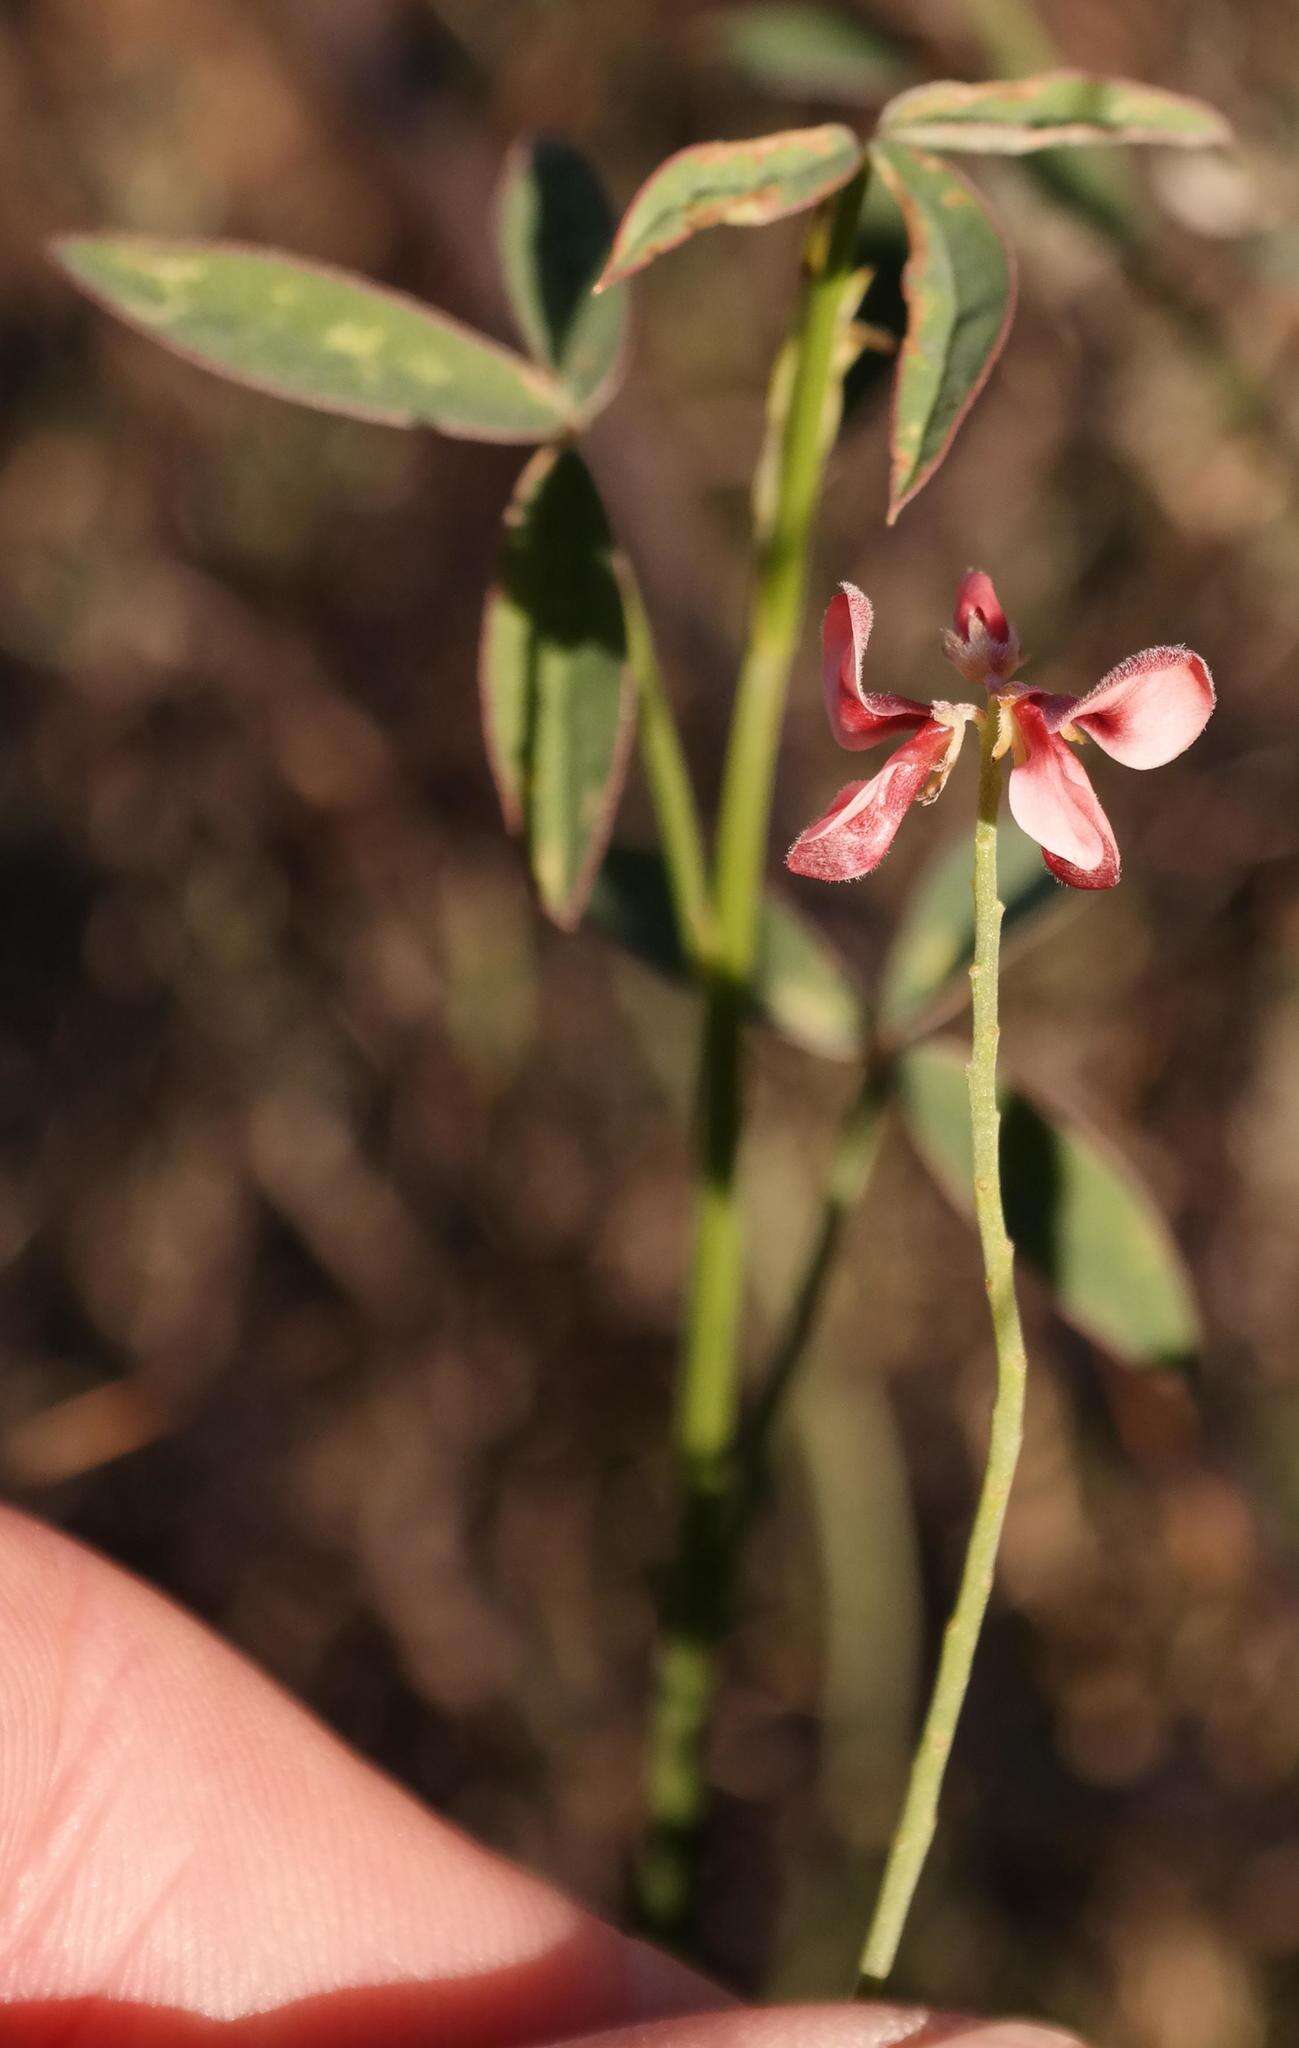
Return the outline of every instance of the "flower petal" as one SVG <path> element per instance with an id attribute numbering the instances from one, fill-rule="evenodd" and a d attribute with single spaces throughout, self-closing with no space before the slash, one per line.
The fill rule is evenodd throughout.
<path id="1" fill-rule="evenodd" d="M 1010 627 L 991 580 L 984 571 L 968 570 L 959 585 L 954 612 L 954 628 L 963 640 L 970 640 L 972 620 L 977 617 L 992 640 L 1004 642 L 1010 638 Z"/>
<path id="2" fill-rule="evenodd" d="M 824 690 L 831 727 L 839 744 L 857 751 L 923 725 L 930 717 L 929 707 L 902 696 L 867 693 L 862 688 L 862 669 L 873 621 L 873 609 L 867 596 L 853 584 L 844 583 L 831 601 L 824 616 L 822 634 Z"/>
<path id="3" fill-rule="evenodd" d="M 1201 734 L 1215 706 L 1215 694 L 1211 671 L 1199 655 L 1183 647 L 1157 647 L 1134 655 L 1110 671 L 1089 693 L 1077 698 L 1050 698 L 1044 707 L 1049 730 L 1055 731 L 1070 721 L 1089 734 L 1105 751 L 1124 764 L 1139 769 L 1157 768 L 1181 753 Z"/>
<path id="4" fill-rule="evenodd" d="M 920 795 L 956 737 L 951 727 L 931 721 L 897 750 L 870 781 L 849 784 L 838 793 L 829 811 L 801 835 L 787 854 L 787 866 L 795 873 L 822 880 L 849 881 L 871 872 L 884 858 L 908 808 Z"/>
<path id="5" fill-rule="evenodd" d="M 1017 633 L 1006 617 L 987 573 L 972 569 L 967 571 L 959 584 L 954 611 L 954 626 L 943 634 L 944 653 L 969 683 L 991 688 L 994 680 L 1008 680 L 1022 663 L 1022 649 Z"/>
<path id="6" fill-rule="evenodd" d="M 1080 761 L 1066 742 L 1050 731 L 1038 704 L 1021 698 L 1011 706 L 1026 758 L 1012 770 L 1009 783 L 1009 806 L 1018 825 L 1042 846 L 1047 867 L 1063 882 L 1080 888 L 1109 888 L 1119 881 L 1120 859 L 1113 831 Z"/>

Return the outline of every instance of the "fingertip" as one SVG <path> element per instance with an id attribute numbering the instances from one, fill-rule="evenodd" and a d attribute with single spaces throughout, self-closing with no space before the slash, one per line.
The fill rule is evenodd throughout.
<path id="1" fill-rule="evenodd" d="M 277 2048 L 323 2048 L 363 2038 L 377 2048 L 453 2039 L 463 2048 L 582 2038 L 586 2048 L 1082 2048 L 1069 2034 L 1025 2023 L 975 2021 L 883 2004 L 745 2010 L 669 1956 L 618 1936 L 570 1902 L 427 1813 L 180 1610 L 59 1533 L 0 1507 L 0 1892 L 13 1903 L 1 1921 L 0 2000 L 31 2017 L 25 2040 L 67 2039 L 70 2016 L 94 2008 L 98 2039 L 182 2039 L 187 2023 L 242 2020 L 241 2037 Z"/>
<path id="2" fill-rule="evenodd" d="M 436 2036 L 468 2045 L 554 2039 L 710 2001 L 709 1991 L 667 1959 L 636 1948 L 563 1895 L 465 1837 L 347 1749 L 298 1704 L 177 1607 L 62 1534 L 0 1509 L 0 1940 L 0 2000 L 54 2011 L 91 1999 L 118 2012 L 163 2011 L 277 2026 L 276 2044 L 362 2037 L 379 2045 Z"/>

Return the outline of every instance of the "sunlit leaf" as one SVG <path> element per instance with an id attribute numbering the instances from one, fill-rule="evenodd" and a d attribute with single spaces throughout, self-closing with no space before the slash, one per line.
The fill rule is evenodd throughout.
<path id="1" fill-rule="evenodd" d="M 754 1014 L 793 1042 L 822 1057 L 845 1060 L 859 1057 L 866 1041 L 866 1018 L 861 996 L 832 949 L 794 909 L 777 897 L 768 896 L 763 908 L 751 1006 Z M 589 921 L 641 959 L 673 979 L 685 978 L 689 969 L 677 926 L 669 882 L 658 852 L 614 846 L 608 851 L 590 898 Z"/>
<path id="2" fill-rule="evenodd" d="M 1187 1364 L 1200 1346 L 1199 1320 L 1189 1277 L 1160 1211 L 1134 1171 L 1106 1144 L 1074 1122 L 1043 1113 L 1021 1094 L 1004 1095 L 1001 1152 L 1007 1225 L 1016 1247 L 1043 1274 L 1062 1314 L 1082 1332 L 1133 1366 Z M 964 1052 L 952 1046 L 933 1044 L 909 1052 L 900 1063 L 900 1094 L 909 1129 L 921 1155 L 946 1194 L 967 1214 L 972 1214 L 972 1162 Z"/>
<path id="3" fill-rule="evenodd" d="M 787 97 L 815 97 L 858 107 L 902 83 L 911 69 L 895 42 L 859 16 L 818 4 L 800 4 L 800 0 L 759 0 L 759 4 L 720 9 L 702 16 L 694 26 L 700 43 L 754 83 Z"/>
<path id="4" fill-rule="evenodd" d="M 1062 69 L 1017 79 L 974 84 L 940 81 L 915 87 L 896 97 L 880 114 L 880 135 L 931 149 L 1003 154 L 1018 154 L 1066 145 L 1151 144 L 1198 147 L 1229 141 L 1230 126 L 1214 109 L 1193 98 L 1139 83 Z"/>
<path id="5" fill-rule="evenodd" d="M 680 151 L 660 165 L 636 194 L 621 222 L 599 289 L 642 269 L 656 257 L 705 229 L 720 225 L 759 226 L 807 209 L 852 179 L 862 160 L 862 145 L 850 129 L 836 123 L 748 140 L 697 145 Z"/>
<path id="6" fill-rule="evenodd" d="M 507 824 L 524 837 L 540 900 L 551 917 L 567 929 L 577 923 L 602 857 L 623 781 L 633 735 L 633 702 L 622 601 L 608 525 L 590 476 L 575 452 L 545 450 L 526 467 L 507 514 L 498 572 L 484 615 L 480 670 L 486 740 Z"/>
<path id="7" fill-rule="evenodd" d="M 504 279 L 519 329 L 536 358 L 557 372 L 585 414 L 593 413 L 612 393 L 618 370 L 626 321 L 627 293 L 618 288 L 593 296 L 592 288 L 608 255 L 614 232 L 614 219 L 599 179 L 580 153 L 561 140 L 541 136 L 516 146 L 506 161 L 497 201 L 498 240 Z"/>
<path id="8" fill-rule="evenodd" d="M 274 252 L 217 243 L 170 241 L 116 234 L 67 236 L 55 245 L 55 254 L 72 279 L 113 313 L 167 348 L 236 382 L 319 409 L 400 426 L 427 425 L 458 437 L 509 442 L 554 439 L 571 425 L 572 403 L 548 372 L 417 301 L 345 273 Z"/>
<path id="9" fill-rule="evenodd" d="M 912 892 L 886 960 L 881 984 L 880 1015 L 883 1028 L 891 1034 L 902 1033 L 922 1018 L 929 1006 L 970 963 L 973 946 L 973 909 L 970 840 L 961 835 L 930 861 Z M 999 834 L 999 893 L 1005 909 L 1002 931 L 1003 943 L 1051 910 L 1071 907 L 1077 899 L 1060 887 L 1043 864 L 1040 848 L 1020 832 L 1006 825 Z"/>
<path id="10" fill-rule="evenodd" d="M 1015 284 L 1013 260 L 983 199 L 961 174 L 937 158 L 894 143 L 877 143 L 872 150 L 873 162 L 903 214 L 911 249 L 902 280 L 908 309 L 907 334 L 897 360 L 891 437 L 889 524 L 936 472 L 999 356 L 1014 314 Z"/>

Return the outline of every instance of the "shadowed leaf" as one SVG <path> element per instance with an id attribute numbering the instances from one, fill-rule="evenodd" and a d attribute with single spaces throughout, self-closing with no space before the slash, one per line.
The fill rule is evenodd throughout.
<path id="1" fill-rule="evenodd" d="M 836 123 L 748 140 L 692 146 L 667 159 L 639 189 L 621 222 L 599 290 L 640 270 L 656 257 L 705 229 L 720 225 L 760 226 L 807 209 L 852 179 L 862 160 L 862 146 L 850 129 Z"/>
<path id="2" fill-rule="evenodd" d="M 751 1006 L 754 1014 L 793 1042 L 822 1057 L 846 1061 L 861 1056 L 867 1035 L 863 999 L 831 948 L 797 912 L 777 897 L 768 896 L 763 908 Z M 654 968 L 674 979 L 685 979 L 689 971 L 675 916 L 668 879 L 658 852 L 617 846 L 609 850 L 589 900 L 589 921 Z"/>
<path id="3" fill-rule="evenodd" d="M 1131 1168 L 1103 1142 L 1077 1124 L 1042 1113 L 1023 1094 L 1003 1094 L 1001 1152 L 1007 1224 L 1018 1251 L 1040 1270 L 1066 1320 L 1125 1362 L 1138 1368 L 1189 1363 L 1200 1345 L 1199 1320 L 1190 1281 L 1172 1237 L 1153 1200 Z M 964 1051 L 937 1043 L 911 1051 L 900 1061 L 900 1098 L 915 1146 L 945 1193 L 964 1214 L 972 1215 L 972 1161 Z"/>
<path id="4" fill-rule="evenodd" d="M 123 234 L 64 237 L 53 252 L 72 279 L 113 313 L 164 346 L 218 375 L 317 409 L 407 427 L 426 425 L 462 438 L 512 442 L 554 439 L 571 425 L 571 403 L 546 371 L 415 300 L 345 273 L 278 253 L 219 243 L 166 241 Z"/>
<path id="5" fill-rule="evenodd" d="M 961 835 L 929 863 L 908 900 L 908 906 L 886 958 L 881 987 L 880 1014 L 882 1027 L 891 1034 L 902 1033 L 921 1019 L 929 1006 L 970 963 L 973 947 L 973 908 L 970 841 Z M 1006 825 L 999 835 L 999 892 L 1006 911 L 1001 932 L 1004 941 L 1051 910 L 1071 906 L 1072 900 L 1043 865 L 1040 848 L 1023 834 Z"/>
<path id="6" fill-rule="evenodd" d="M 608 254 L 613 236 L 614 218 L 598 178 L 579 152 L 561 140 L 542 137 L 517 145 L 506 161 L 497 200 L 498 241 L 504 279 L 519 329 L 535 357 L 557 373 L 587 417 L 606 402 L 616 381 L 626 321 L 627 294 L 616 288 L 595 296 L 591 291 Z"/>
<path id="7" fill-rule="evenodd" d="M 700 44 L 757 85 L 787 97 L 816 97 L 858 107 L 915 74 L 895 42 L 861 18 L 824 5 L 772 2 L 706 13 L 695 25 Z"/>
<path id="8" fill-rule="evenodd" d="M 608 524 L 590 476 L 576 453 L 545 450 L 527 465 L 508 510 L 497 577 L 485 609 L 480 664 L 485 735 L 507 825 L 524 836 L 540 900 L 550 916 L 565 929 L 576 925 L 602 856 L 623 782 L 633 734 L 633 698 L 622 604 Z"/>
<path id="9" fill-rule="evenodd" d="M 1228 142 L 1231 130 L 1221 114 L 1198 100 L 1136 82 L 1063 69 L 1014 80 L 972 84 L 944 80 L 912 88 L 895 98 L 880 114 L 880 136 L 932 149 L 1015 155 L 1065 145 L 1152 144 L 1197 147 Z"/>
<path id="10" fill-rule="evenodd" d="M 929 480 L 945 458 L 966 415 L 987 380 L 1006 340 L 1014 310 L 1015 284 L 1013 260 L 982 198 L 961 174 L 934 157 L 889 142 L 872 146 L 873 162 L 902 212 L 911 245 L 903 279 L 909 322 L 896 370 L 891 437 L 889 524 Z"/>

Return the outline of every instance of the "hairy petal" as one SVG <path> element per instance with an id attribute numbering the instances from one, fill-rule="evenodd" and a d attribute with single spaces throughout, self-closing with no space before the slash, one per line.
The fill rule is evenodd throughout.
<path id="1" fill-rule="evenodd" d="M 1159 647 L 1136 654 L 1112 669 L 1090 692 L 1080 697 L 1053 697 L 1043 705 L 1051 732 L 1072 721 L 1115 759 L 1138 770 L 1159 767 L 1185 751 L 1202 732 L 1215 706 L 1215 691 L 1209 667 L 1198 654 L 1183 647 Z"/>
<path id="2" fill-rule="evenodd" d="M 931 721 L 893 753 L 886 765 L 869 781 L 850 784 L 840 790 L 828 812 L 800 835 L 787 856 L 787 866 L 797 874 L 828 881 L 850 881 L 870 873 L 883 860 L 909 807 L 917 800 L 958 736 L 950 727 Z"/>
<path id="3" fill-rule="evenodd" d="M 1018 825 L 1042 846 L 1047 867 L 1062 881 L 1073 887 L 1098 889 L 1115 886 L 1120 876 L 1120 859 L 1113 831 L 1082 765 L 1067 743 L 1049 730 L 1038 704 L 1021 699 L 1014 703 L 1013 714 L 1025 757 L 1012 771 L 1009 782 L 1009 806 Z"/>
<path id="4" fill-rule="evenodd" d="M 1120 858 L 1116 842 L 1110 837 L 1103 862 L 1095 869 L 1082 869 L 1043 848 L 1043 863 L 1058 881 L 1072 888 L 1092 890 L 1107 889 L 1117 885 L 1121 874 Z"/>
<path id="5" fill-rule="evenodd" d="M 873 608 L 867 596 L 853 584 L 844 583 L 831 601 L 824 616 L 822 632 L 823 678 L 827 709 L 832 730 L 840 744 L 854 751 L 867 748 L 923 725 L 930 717 L 929 707 L 902 696 L 864 692 L 862 685 L 863 663 L 873 623 Z"/>

